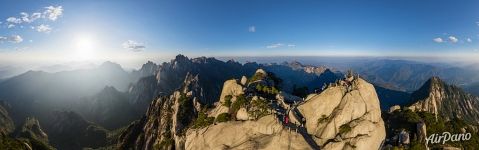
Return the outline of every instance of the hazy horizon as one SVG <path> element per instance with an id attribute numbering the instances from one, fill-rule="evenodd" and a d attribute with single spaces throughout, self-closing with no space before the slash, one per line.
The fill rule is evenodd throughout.
<path id="1" fill-rule="evenodd" d="M 17 1 L 3 1 L 0 10 L 0 64 L 4 66 L 15 65 L 50 65 L 74 62 L 92 62 L 99 63 L 105 61 L 117 62 L 130 68 L 135 68 L 148 60 L 157 61 L 167 61 L 179 53 L 191 57 L 207 56 L 212 57 L 296 57 L 307 56 L 354 57 L 423 58 L 435 61 L 445 59 L 449 61 L 478 62 L 479 52 L 479 20 L 475 7 L 479 2 L 471 1 L 458 3 L 450 1 L 415 1 L 411 0 L 394 2 L 374 1 L 345 3 L 317 1 L 311 2 L 271 1 L 217 1 L 208 4 L 195 1 L 190 1 L 183 3 L 175 1 L 143 1 L 139 3 L 134 1 L 44 1 L 26 0 L 21 3 Z"/>
<path id="2" fill-rule="evenodd" d="M 320 66 L 325 66 L 333 68 L 337 68 L 340 66 L 344 67 L 355 63 L 382 60 L 401 60 L 434 65 L 444 65 L 458 67 L 473 65 L 477 65 L 477 62 L 454 58 L 449 58 L 447 59 L 435 57 L 387 57 L 375 56 L 377 57 L 369 56 L 193 56 L 181 54 L 191 59 L 201 57 L 212 57 L 222 61 L 233 60 L 243 64 L 249 62 L 256 62 L 261 64 L 274 63 L 279 63 L 297 61 L 305 65 Z M 53 73 L 57 72 L 96 68 L 105 62 L 112 62 L 118 64 L 126 71 L 139 70 L 141 66 L 149 61 L 158 64 L 172 60 L 178 55 L 164 56 L 159 56 L 158 58 L 146 59 L 140 59 L 133 61 L 103 60 L 91 61 L 93 60 L 83 61 L 57 62 L 42 62 L 37 64 L 33 63 L 0 63 L 0 73 L 4 73 L 0 77 L 0 79 L 15 76 L 30 70 L 37 71 L 43 71 Z"/>

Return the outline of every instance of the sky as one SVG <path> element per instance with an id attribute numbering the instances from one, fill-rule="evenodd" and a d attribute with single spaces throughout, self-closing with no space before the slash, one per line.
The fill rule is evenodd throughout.
<path id="1" fill-rule="evenodd" d="M 24 63 L 55 63 L 77 61 L 107 61 L 144 63 L 148 60 L 159 60 L 169 58 L 181 53 L 191 57 L 202 56 L 348 56 L 428 57 L 432 56 L 476 60 L 479 56 L 479 1 L 427 0 L 354 0 L 349 1 L 337 0 L 326 1 L 318 0 L 311 1 L 293 0 L 157 0 L 153 1 L 137 0 L 86 0 L 78 1 L 56 0 L 0 0 L 0 63 Z"/>

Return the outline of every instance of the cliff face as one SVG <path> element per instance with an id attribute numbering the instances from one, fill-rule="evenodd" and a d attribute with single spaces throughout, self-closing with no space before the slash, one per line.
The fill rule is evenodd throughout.
<path id="1" fill-rule="evenodd" d="M 15 127 L 14 126 L 13 120 L 10 118 L 9 114 L 5 108 L 3 106 L 3 102 L 1 102 L 0 105 L 0 138 L 4 136 L 6 136 L 13 131 Z"/>
<path id="2" fill-rule="evenodd" d="M 36 118 L 29 118 L 31 117 L 27 118 L 26 119 L 23 125 L 20 129 L 17 134 L 17 137 L 19 137 L 37 140 L 40 141 L 47 143 L 48 143 L 48 136 L 42 129 L 39 122 Z"/>
<path id="3" fill-rule="evenodd" d="M 381 112 L 378 98 L 373 86 L 362 79 L 358 78 L 351 81 L 346 81 L 351 83 L 344 83 L 342 82 L 338 85 L 329 87 L 320 94 L 315 94 L 309 95 L 305 103 L 297 107 L 306 120 L 306 124 L 307 132 L 313 136 L 317 144 L 326 149 L 346 149 L 350 148 L 363 149 L 378 149 L 385 136 L 385 129 L 383 121 L 381 117 Z"/>
<path id="4" fill-rule="evenodd" d="M 142 78 L 137 84 L 130 87 L 129 92 L 132 97 L 131 99 L 131 103 L 137 103 L 142 105 L 143 110 L 147 107 L 155 96 L 160 95 L 166 96 L 172 94 L 174 91 L 183 86 L 183 82 L 187 74 L 199 75 L 199 83 L 204 86 L 204 90 L 203 95 L 206 99 L 201 99 L 201 103 L 206 104 L 213 104 L 220 94 L 222 83 L 226 80 L 233 78 L 238 78 L 245 74 L 250 74 L 254 72 L 258 66 L 257 64 L 245 64 L 243 65 L 237 62 L 231 61 L 224 62 L 213 58 L 200 57 L 191 59 L 182 55 L 175 56 L 177 57 L 169 62 L 158 65 L 158 69 L 153 76 Z"/>
<path id="5" fill-rule="evenodd" d="M 456 117 L 461 118 L 472 123 L 479 123 L 479 97 L 474 96 L 465 92 L 458 87 L 444 83 L 442 80 L 437 77 L 433 77 L 426 82 L 421 88 L 413 93 L 411 97 L 412 97 L 413 104 L 409 106 L 409 109 L 416 111 L 420 111 L 429 112 L 435 114 L 436 116 L 440 115 L 446 119 L 450 120 Z"/>
<path id="6" fill-rule="evenodd" d="M 198 84 L 198 76 L 195 76 L 188 74 L 183 83 L 183 88 L 176 91 L 170 96 L 163 96 L 156 99 L 152 102 L 145 116 L 140 120 L 133 123 L 127 128 L 125 132 L 120 135 L 118 146 L 121 149 L 183 149 L 185 141 L 184 135 L 188 126 L 197 115 L 197 108 L 201 107 L 199 103 L 199 98 L 203 96 L 202 90 Z"/>

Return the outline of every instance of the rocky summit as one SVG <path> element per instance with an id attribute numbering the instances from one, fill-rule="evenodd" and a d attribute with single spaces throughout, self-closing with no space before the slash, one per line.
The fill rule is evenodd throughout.
<path id="1" fill-rule="evenodd" d="M 200 101 L 202 94 L 198 81 L 198 76 L 188 75 L 183 83 L 183 87 L 179 89 L 170 96 L 163 96 L 153 101 L 146 115 L 140 120 L 133 123 L 122 133 L 116 146 L 121 149 L 251 149 L 378 149 L 385 138 L 385 130 L 380 108 L 378 97 L 373 86 L 359 77 L 351 77 L 340 80 L 324 88 L 324 90 L 310 95 L 305 99 L 286 94 L 278 89 L 276 76 L 260 68 L 254 75 L 248 78 L 244 76 L 240 79 L 233 79 L 225 81 L 218 102 L 211 106 L 202 105 Z"/>
<path id="2" fill-rule="evenodd" d="M 320 94 L 315 94 L 309 95 L 307 100 L 302 104 L 297 107 L 306 120 L 306 127 L 308 134 L 312 134 L 317 144 L 326 149 L 349 149 L 353 148 L 362 149 L 378 149 L 385 136 L 385 129 L 383 121 L 381 117 L 381 112 L 379 104 L 379 100 L 372 85 L 360 78 L 355 79 L 340 81 L 340 83 L 334 84 L 327 88 Z"/>
<path id="3" fill-rule="evenodd" d="M 413 111 L 424 112 L 428 112 L 434 114 L 437 119 L 439 115 L 449 121 L 454 118 L 461 118 L 471 123 L 477 124 L 479 119 L 479 97 L 470 94 L 465 92 L 460 88 L 456 86 L 447 84 L 437 77 L 432 77 L 418 90 L 412 94 L 412 100 L 414 103 L 407 108 Z"/>

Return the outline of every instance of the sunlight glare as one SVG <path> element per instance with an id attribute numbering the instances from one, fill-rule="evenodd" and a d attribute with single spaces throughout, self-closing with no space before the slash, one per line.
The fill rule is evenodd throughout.
<path id="1" fill-rule="evenodd" d="M 85 35 L 77 35 L 74 40 L 75 51 L 74 58 L 74 59 L 81 60 L 87 60 L 95 58 L 95 47 L 96 49 L 95 41 L 91 36 Z"/>

